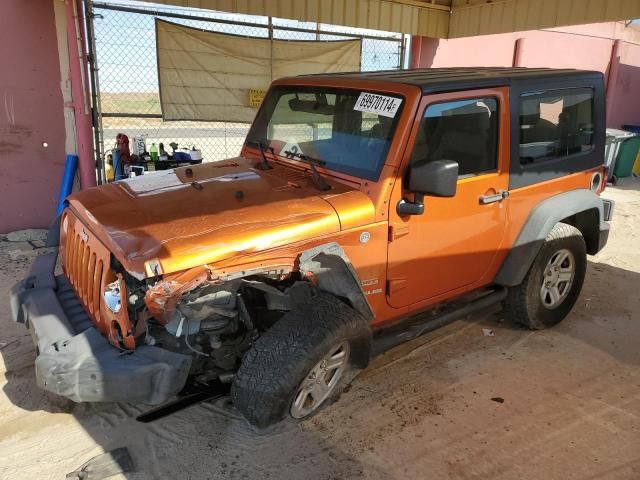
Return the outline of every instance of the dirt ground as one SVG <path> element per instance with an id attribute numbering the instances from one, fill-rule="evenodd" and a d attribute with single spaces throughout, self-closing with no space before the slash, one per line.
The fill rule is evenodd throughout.
<path id="1" fill-rule="evenodd" d="M 173 478 L 188 479 L 224 478 L 239 479 L 578 479 L 640 479 L 640 180 L 630 181 L 622 187 L 607 189 L 606 196 L 617 201 L 610 243 L 598 256 L 590 258 L 585 288 L 572 314 L 555 329 L 533 333 L 502 321 L 500 313 L 464 320 L 404 345 L 375 360 L 338 402 L 310 421 L 274 434 L 256 436 L 224 402 L 200 404 L 151 424 L 138 424 L 133 418 L 146 407 L 123 404 L 76 404 L 43 392 L 34 385 L 33 348 L 24 328 L 11 322 L 7 297 L 10 286 L 23 276 L 37 250 L 38 243 L 0 241 L 0 414 L 0 479 L 60 479 L 97 453 L 123 446 L 130 448 L 137 471 L 116 478 L 141 479 Z M 496 336 L 483 336 L 482 327 L 492 328 Z"/>

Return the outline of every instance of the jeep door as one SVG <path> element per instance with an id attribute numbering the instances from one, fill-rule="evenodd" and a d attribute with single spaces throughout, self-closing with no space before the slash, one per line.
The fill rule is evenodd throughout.
<path id="1" fill-rule="evenodd" d="M 509 99 L 507 87 L 429 95 L 422 99 L 402 163 L 403 178 L 396 182 L 391 198 L 389 215 L 390 227 L 387 279 L 387 295 L 389 304 L 397 308 L 404 307 L 419 308 L 489 283 L 495 274 L 508 216 Z M 436 160 L 453 160 L 459 164 L 459 174 L 455 196 L 447 198 L 424 196 L 424 213 L 420 215 L 400 216 L 395 207 L 401 199 L 413 200 L 413 194 L 407 190 L 406 175 L 411 164 L 415 162 L 428 162 Z"/>

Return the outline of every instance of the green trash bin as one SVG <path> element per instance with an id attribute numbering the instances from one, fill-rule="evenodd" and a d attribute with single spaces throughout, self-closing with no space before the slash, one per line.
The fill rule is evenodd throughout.
<path id="1" fill-rule="evenodd" d="M 606 128 L 605 160 L 605 164 L 608 173 L 607 180 L 609 182 L 614 182 L 614 171 L 619 149 L 624 141 L 634 136 L 635 134 L 628 131 L 610 128 Z"/>
<path id="2" fill-rule="evenodd" d="M 619 148 L 615 162 L 613 177 L 614 181 L 618 179 L 632 176 L 633 168 L 640 146 L 640 137 L 634 136 L 623 141 Z"/>

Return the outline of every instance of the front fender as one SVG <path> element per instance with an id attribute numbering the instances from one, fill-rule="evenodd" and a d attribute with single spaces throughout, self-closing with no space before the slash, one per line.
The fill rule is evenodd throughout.
<path id="1" fill-rule="evenodd" d="M 366 298 L 357 273 L 343 249 L 335 242 L 331 242 L 308 249 L 302 252 L 299 258 L 299 267 L 301 275 L 312 274 L 316 277 L 318 288 L 334 295 L 348 299 L 352 306 L 369 321 L 373 320 L 375 315 Z"/>

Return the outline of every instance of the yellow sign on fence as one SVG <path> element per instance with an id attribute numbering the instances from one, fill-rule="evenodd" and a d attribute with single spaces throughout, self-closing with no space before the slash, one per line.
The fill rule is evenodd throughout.
<path id="1" fill-rule="evenodd" d="M 256 89 L 249 89 L 249 106 L 253 108 L 258 108 L 261 104 L 266 94 L 266 90 Z"/>

